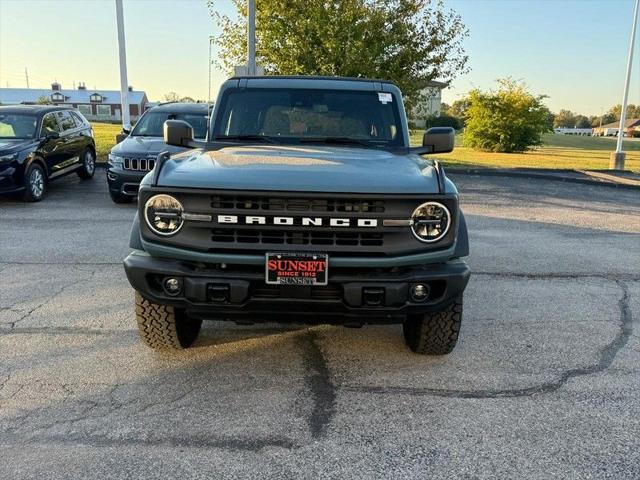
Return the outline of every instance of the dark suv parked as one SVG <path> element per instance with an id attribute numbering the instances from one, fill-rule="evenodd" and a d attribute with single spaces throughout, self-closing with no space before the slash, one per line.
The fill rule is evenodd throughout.
<path id="1" fill-rule="evenodd" d="M 75 171 L 82 179 L 89 179 L 94 175 L 96 150 L 91 126 L 78 110 L 66 107 L 32 105 L 33 106 L 0 106 L 0 193 L 21 192 L 25 201 L 40 201 L 45 194 L 48 181 Z"/>
<path id="2" fill-rule="evenodd" d="M 146 111 L 130 133 L 123 131 L 128 135 L 124 140 L 113 147 L 108 159 L 107 176 L 110 196 L 115 203 L 129 203 L 136 197 L 141 180 L 154 166 L 158 154 L 163 151 L 174 153 L 180 152 L 186 149 L 165 144 L 163 140 L 163 125 L 166 120 L 182 120 L 188 122 L 192 127 L 196 138 L 205 139 L 207 134 L 208 114 L 208 105 L 203 103 L 182 103 L 173 102 L 158 105 Z"/>

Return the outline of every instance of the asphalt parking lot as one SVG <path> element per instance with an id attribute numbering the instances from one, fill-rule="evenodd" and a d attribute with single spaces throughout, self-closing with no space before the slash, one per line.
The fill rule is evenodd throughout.
<path id="1" fill-rule="evenodd" d="M 0 200 L 0 478 L 268 478 L 640 478 L 640 191 L 537 180 L 466 176 L 455 177 L 470 227 L 473 275 L 466 294 L 462 335 L 455 352 L 444 358 L 419 357 L 406 350 L 398 326 L 349 329 L 338 327 L 237 326 L 223 323 L 207 323 L 195 349 L 164 356 L 148 349 L 138 340 L 133 311 L 133 296 L 122 268 L 134 206 L 115 206 L 108 198 L 102 170 L 93 181 L 81 182 L 73 175 L 52 185 L 48 198 L 38 204 L 25 204 L 9 197 Z"/>

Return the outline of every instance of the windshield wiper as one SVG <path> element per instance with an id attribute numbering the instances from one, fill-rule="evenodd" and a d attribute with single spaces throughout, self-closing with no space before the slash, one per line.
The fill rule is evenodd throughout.
<path id="1" fill-rule="evenodd" d="M 230 140 L 231 141 L 255 141 L 267 143 L 278 143 L 272 138 L 267 136 L 261 135 L 255 135 L 219 135 L 214 137 L 214 140 L 217 141 L 219 140 L 224 141 Z"/>
<path id="2" fill-rule="evenodd" d="M 316 143 L 339 144 L 352 144 L 365 146 L 369 147 L 374 146 L 378 146 L 376 142 L 372 141 L 365 140 L 352 138 L 348 137 L 305 137 L 300 139 L 300 143 Z"/>

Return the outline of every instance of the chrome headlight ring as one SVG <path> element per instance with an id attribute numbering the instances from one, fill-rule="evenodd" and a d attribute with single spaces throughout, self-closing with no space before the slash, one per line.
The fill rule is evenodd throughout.
<path id="1" fill-rule="evenodd" d="M 411 215 L 411 226 L 412 232 L 416 239 L 425 243 L 433 243 L 442 239 L 449 231 L 451 224 L 451 215 L 447 207 L 439 202 L 429 201 L 418 206 Z"/>
<path id="2" fill-rule="evenodd" d="M 184 224 L 183 214 L 184 210 L 182 204 L 175 198 L 170 195 L 164 194 L 157 194 L 148 199 L 144 207 L 144 215 L 147 226 L 156 234 L 162 236 L 171 236 L 176 234 L 180 231 Z"/>

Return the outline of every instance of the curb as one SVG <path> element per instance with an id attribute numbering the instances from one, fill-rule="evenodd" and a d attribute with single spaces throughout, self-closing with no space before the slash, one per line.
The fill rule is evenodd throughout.
<path id="1" fill-rule="evenodd" d="M 561 174 L 576 174 L 582 172 L 574 170 L 556 170 L 557 173 L 548 173 L 542 170 L 524 171 L 515 171 L 497 169 L 481 168 L 445 168 L 445 173 L 449 173 L 453 175 L 471 175 L 501 177 L 548 180 L 567 183 L 573 183 L 586 185 L 610 187 L 634 190 L 640 190 L 640 185 L 636 185 L 599 180 L 595 178 L 577 178 L 569 176 L 564 176 Z"/>

